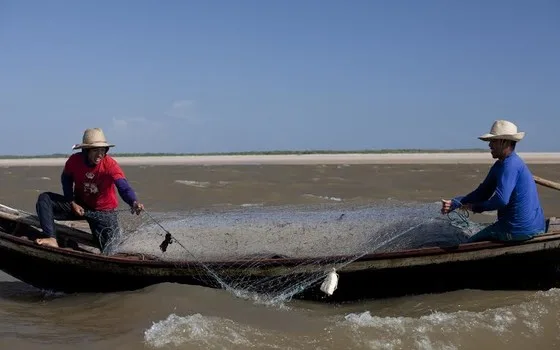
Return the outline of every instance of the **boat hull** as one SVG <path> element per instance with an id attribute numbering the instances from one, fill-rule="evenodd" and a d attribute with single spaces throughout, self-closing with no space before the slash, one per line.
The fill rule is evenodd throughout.
<path id="1" fill-rule="evenodd" d="M 31 247 L 15 246 L 0 240 L 0 269 L 14 277 L 37 288 L 58 292 L 70 293 L 91 292 L 110 292 L 132 290 L 163 282 L 173 282 L 189 284 L 204 284 L 196 280 L 191 274 L 173 275 L 158 273 L 161 269 L 138 265 L 138 261 L 113 261 L 105 259 L 88 259 L 81 256 L 74 256 L 54 251 L 40 251 Z"/>
<path id="2" fill-rule="evenodd" d="M 294 296 L 294 298 L 333 302 L 351 301 L 364 299 L 394 297 L 427 293 L 438 293 L 462 289 L 542 290 L 560 286 L 560 237 L 511 246 L 479 244 L 487 248 L 480 249 L 473 245 L 444 250 L 440 249 L 424 250 L 423 255 L 413 252 L 404 252 L 400 255 L 379 255 L 362 257 L 338 271 L 339 276 L 338 287 L 330 297 L 319 290 L 321 280 Z M 0 233 L 0 269 L 20 280 L 41 289 L 69 293 L 111 292 L 133 290 L 160 283 L 175 283 L 223 288 L 217 281 L 204 273 L 204 267 L 199 263 L 172 263 L 135 257 L 111 257 L 65 249 L 44 247 L 8 234 Z M 303 270 L 300 278 L 306 274 L 303 262 L 290 259 L 273 259 L 256 268 L 247 269 L 243 263 L 227 265 L 222 263 L 213 267 L 211 262 L 207 266 L 228 280 L 243 278 L 246 282 L 264 277 L 272 277 L 289 273 L 293 266 Z M 309 263 L 309 275 L 317 268 Z"/>
<path id="3" fill-rule="evenodd" d="M 363 299 L 373 299 L 432 293 L 439 293 L 465 289 L 496 290 L 546 290 L 551 288 L 560 287 L 560 248 L 551 250 L 531 252 L 517 255 L 503 255 L 475 260 L 456 261 L 416 266 L 363 270 L 344 273 L 340 272 L 338 288 L 330 298 L 315 289 L 307 291 L 305 298 L 316 298 L 328 299 L 332 301 L 347 301 Z"/>
<path id="4" fill-rule="evenodd" d="M 129 291 L 160 283 L 174 283 L 205 286 L 215 288 L 235 288 L 240 280 L 245 292 L 267 293 L 267 290 L 251 290 L 251 286 L 261 285 L 262 280 L 275 282 L 284 279 L 304 279 L 313 282 L 294 295 L 295 298 L 337 302 L 428 293 L 437 293 L 462 289 L 488 289 L 544 290 L 560 286 L 560 221 L 551 218 L 547 223 L 549 233 L 538 236 L 528 241 L 507 244 L 487 242 L 470 243 L 452 247 L 434 247 L 365 255 L 358 258 L 347 256 L 323 257 L 319 266 L 316 258 L 301 258 L 279 257 L 258 260 L 258 265 L 252 257 L 231 261 L 165 261 L 156 257 L 139 254 L 105 256 L 82 249 L 81 246 L 92 248 L 91 234 L 68 226 L 60 225 L 56 229 L 60 237 L 75 244 L 64 248 L 55 248 L 36 245 L 33 238 L 41 234 L 37 218 L 31 214 L 0 205 L 0 269 L 16 278 L 37 288 L 66 293 L 79 293 Z M 337 268 L 339 280 L 333 295 L 327 295 L 319 289 L 322 280 L 333 267 Z"/>

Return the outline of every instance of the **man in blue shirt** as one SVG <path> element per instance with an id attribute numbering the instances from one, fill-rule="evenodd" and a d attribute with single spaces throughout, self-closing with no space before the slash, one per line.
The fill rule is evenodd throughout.
<path id="1" fill-rule="evenodd" d="M 518 132 L 516 124 L 503 120 L 498 120 L 493 123 L 490 133 L 478 137 L 484 141 L 488 141 L 492 156 L 496 160 L 484 181 L 472 192 L 465 196 L 461 196 L 450 200 L 442 200 L 442 214 L 446 214 L 460 207 L 478 213 L 497 210 L 497 221 L 470 237 L 468 241 L 473 242 L 490 240 L 495 241 L 520 241 L 529 239 L 545 231 L 545 218 L 537 190 L 536 184 L 530 171 L 524 162 L 515 151 L 516 143 L 524 137 L 524 132 Z"/>

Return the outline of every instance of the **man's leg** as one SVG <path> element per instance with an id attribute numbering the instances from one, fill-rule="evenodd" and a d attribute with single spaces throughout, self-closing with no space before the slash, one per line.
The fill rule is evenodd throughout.
<path id="1" fill-rule="evenodd" d="M 483 241 L 506 242 L 517 242 L 524 241 L 530 239 L 534 237 L 534 235 L 527 235 L 521 234 L 513 235 L 505 230 L 497 223 L 493 223 L 475 234 L 468 239 L 466 243 L 478 242 Z"/>
<path id="2" fill-rule="evenodd" d="M 484 241 L 495 241 L 499 240 L 500 232 L 500 228 L 498 224 L 499 223 L 492 223 L 494 224 L 489 225 L 472 236 L 468 238 L 467 243 L 477 242 Z"/>
<path id="3" fill-rule="evenodd" d="M 43 233 L 48 238 L 42 238 L 36 239 L 36 243 L 47 246 L 58 247 L 57 238 L 56 240 L 55 220 L 75 220 L 80 218 L 73 214 L 70 202 L 66 199 L 62 195 L 50 192 L 44 192 L 39 195 L 36 205 L 36 210 Z"/>
<path id="4" fill-rule="evenodd" d="M 87 218 L 91 231 L 98 247 L 103 254 L 110 254 L 114 251 L 120 240 L 120 228 L 119 226 L 117 212 L 113 211 L 91 211 Z"/>
<path id="5" fill-rule="evenodd" d="M 507 237 L 502 237 L 501 240 L 504 241 L 509 241 L 516 242 L 525 241 L 531 239 L 540 234 L 542 234 L 542 232 L 538 232 L 540 233 L 532 234 L 517 234 L 515 235 L 507 234 Z"/>

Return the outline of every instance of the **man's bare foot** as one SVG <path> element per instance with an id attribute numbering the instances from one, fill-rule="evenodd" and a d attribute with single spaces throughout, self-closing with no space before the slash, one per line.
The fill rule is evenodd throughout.
<path id="1" fill-rule="evenodd" d="M 40 238 L 35 240 L 35 242 L 40 245 L 48 246 L 53 247 L 59 247 L 57 242 L 56 238 Z"/>

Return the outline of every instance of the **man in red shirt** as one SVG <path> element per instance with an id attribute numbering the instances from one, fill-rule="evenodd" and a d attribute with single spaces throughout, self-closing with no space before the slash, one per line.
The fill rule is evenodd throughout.
<path id="1" fill-rule="evenodd" d="M 120 231 L 117 216 L 118 200 L 115 191 L 116 187 L 122 199 L 130 206 L 133 213 L 139 214 L 144 208 L 138 201 L 135 193 L 129 184 L 119 164 L 107 153 L 112 144 L 108 144 L 102 130 L 98 128 L 84 130 L 82 143 L 74 146 L 73 149 L 81 149 L 81 153 L 76 153 L 70 156 L 65 165 L 61 177 L 63 195 L 51 192 L 40 193 L 36 204 L 36 208 L 42 230 L 47 237 L 37 239 L 36 243 L 47 246 L 58 247 L 55 229 L 54 220 L 86 220 L 97 244 L 102 253 L 110 253 L 114 242 Z"/>

